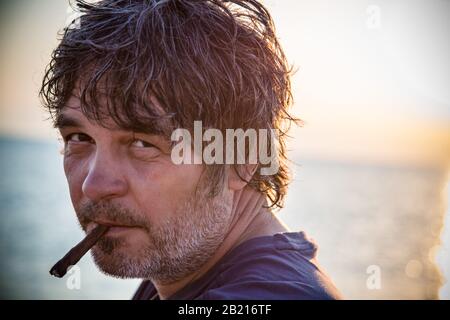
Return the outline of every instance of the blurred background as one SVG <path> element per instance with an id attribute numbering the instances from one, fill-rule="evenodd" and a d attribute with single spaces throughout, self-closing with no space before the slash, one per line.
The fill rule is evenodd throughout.
<path id="1" fill-rule="evenodd" d="M 274 18 L 278 35 L 289 60 L 297 69 L 293 82 L 295 103 L 293 111 L 306 122 L 303 128 L 293 128 L 289 145 L 294 176 L 284 209 L 278 213 L 292 230 L 303 230 L 319 243 L 319 260 L 347 299 L 450 299 L 450 287 L 446 280 L 450 275 L 449 179 L 450 147 L 450 0 L 314 0 L 264 0 Z M 64 253 L 83 237 L 72 208 L 63 171 L 57 136 L 39 102 L 38 89 L 52 50 L 58 43 L 57 34 L 73 16 L 67 1 L 55 0 L 0 1 L 0 299 L 130 299 L 138 284 L 139 280 L 120 280 L 105 276 L 96 269 L 88 254 L 79 263 L 80 286 L 71 285 L 68 278 L 58 279 L 50 276 L 48 270 Z"/>

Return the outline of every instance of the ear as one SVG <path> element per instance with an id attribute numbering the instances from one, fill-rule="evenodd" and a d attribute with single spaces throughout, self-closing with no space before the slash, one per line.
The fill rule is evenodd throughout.
<path id="1" fill-rule="evenodd" d="M 244 164 L 246 165 L 229 166 L 228 169 L 229 174 L 227 176 L 228 182 L 228 186 L 230 190 L 235 191 L 243 189 L 248 183 L 247 181 L 250 181 L 257 169 L 257 164 Z"/>

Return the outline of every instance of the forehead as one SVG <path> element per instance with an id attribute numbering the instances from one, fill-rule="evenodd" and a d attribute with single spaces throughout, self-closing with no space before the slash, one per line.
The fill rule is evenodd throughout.
<path id="1" fill-rule="evenodd" d="M 149 105 L 153 108 L 149 111 L 137 106 L 131 106 L 127 105 L 111 107 L 111 102 L 105 94 L 100 91 L 96 96 L 95 104 L 91 104 L 89 99 L 84 100 L 84 106 L 77 87 L 65 104 L 56 115 L 54 119 L 54 128 L 60 128 L 74 126 L 78 127 L 91 125 L 96 126 L 100 126 L 110 130 L 116 130 L 140 132 L 162 135 L 170 135 L 173 127 L 173 123 L 168 113 L 164 110 L 155 97 L 149 97 Z"/>
<path id="2" fill-rule="evenodd" d="M 99 127 L 100 125 L 90 120 L 81 112 L 80 108 L 65 107 L 56 117 L 54 123 L 54 127 L 59 129 L 72 128 L 70 127 L 77 128 L 82 128 L 86 129 L 89 127 L 95 126 Z M 112 120 L 108 119 L 107 122 L 109 123 L 102 126 L 108 130 L 113 131 L 117 131 L 122 129 L 116 125 Z"/>
<path id="3" fill-rule="evenodd" d="M 81 107 L 80 99 L 76 96 L 72 95 L 57 115 L 54 122 L 54 125 L 56 128 L 71 127 L 75 126 L 80 127 L 84 127 L 90 125 L 98 126 L 101 123 L 96 123 L 96 121 L 90 117 L 86 116 Z M 112 130 L 117 130 L 121 127 L 115 123 L 112 118 L 105 115 L 102 119 L 101 124 L 105 127 Z"/>

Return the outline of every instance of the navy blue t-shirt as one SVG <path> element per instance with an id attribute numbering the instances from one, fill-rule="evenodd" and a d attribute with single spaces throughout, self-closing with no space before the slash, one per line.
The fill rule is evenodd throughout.
<path id="1" fill-rule="evenodd" d="M 288 232 L 284 233 L 278 233 L 272 236 L 263 236 L 250 239 L 242 243 L 230 251 L 203 276 L 168 298 L 172 300 L 215 299 L 264 299 L 271 300 L 284 299 L 288 300 L 307 299 L 340 299 L 340 294 L 329 278 L 325 275 L 316 262 L 317 245 L 307 238 L 304 232 Z M 151 281 L 145 280 L 141 284 L 133 298 L 141 300 L 159 299 L 157 292 Z"/>

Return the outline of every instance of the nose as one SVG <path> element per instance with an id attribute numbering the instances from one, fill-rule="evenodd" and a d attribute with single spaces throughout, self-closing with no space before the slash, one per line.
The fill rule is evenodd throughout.
<path id="1" fill-rule="evenodd" d="M 97 153 L 89 164 L 89 171 L 83 182 L 82 191 L 85 196 L 94 202 L 102 200 L 106 200 L 123 196 L 127 193 L 128 185 L 123 175 L 123 170 L 121 170 L 120 162 L 115 159 L 112 156 L 108 156 Z"/>

